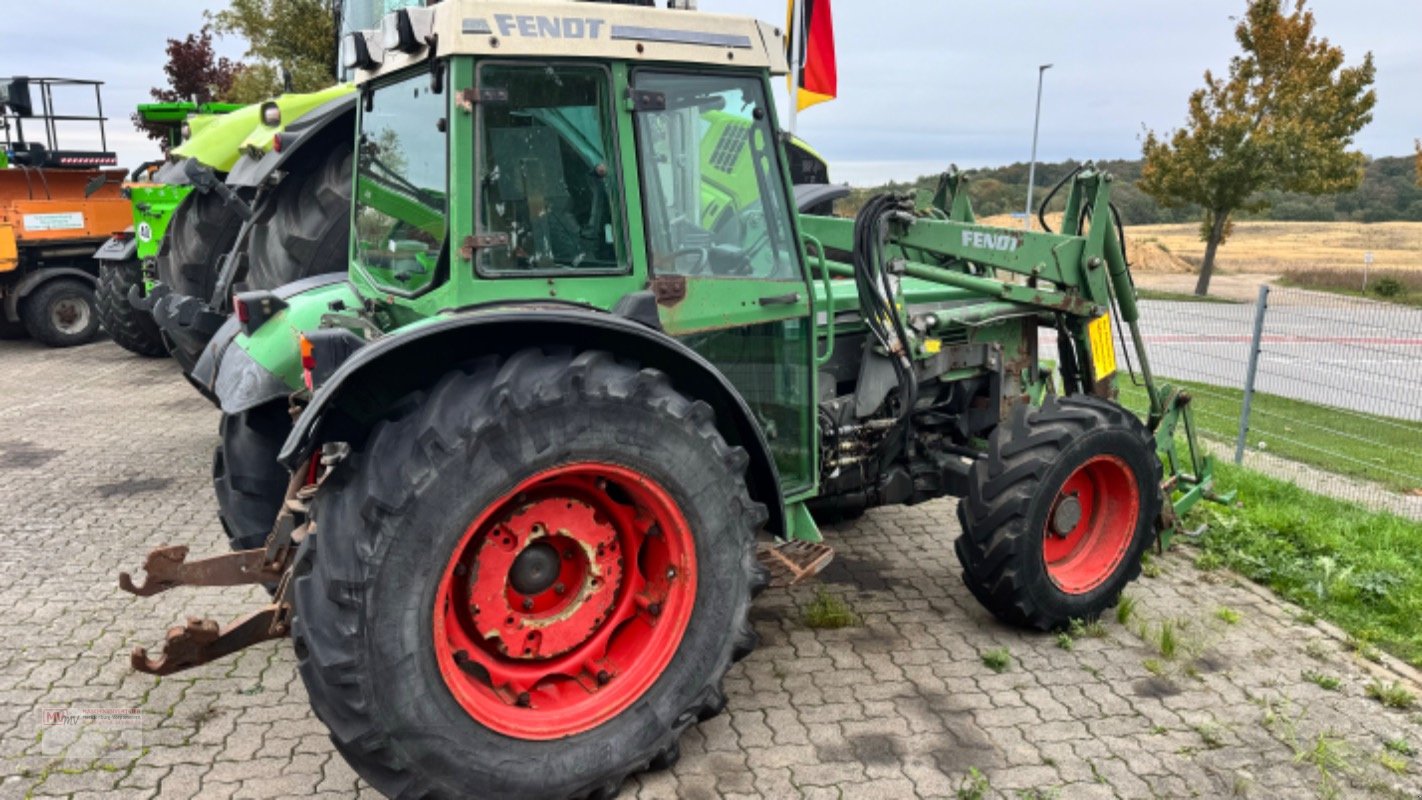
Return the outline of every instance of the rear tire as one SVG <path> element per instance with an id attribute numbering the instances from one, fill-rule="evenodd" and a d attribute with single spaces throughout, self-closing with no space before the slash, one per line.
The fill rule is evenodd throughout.
<path id="1" fill-rule="evenodd" d="M 1155 541 L 1157 520 L 1164 500 L 1160 488 L 1162 470 L 1151 434 L 1137 417 L 1114 403 L 1092 397 L 1048 398 L 1038 410 L 1019 405 L 990 437 L 987 457 L 974 463 L 969 476 L 969 494 L 957 507 L 963 533 L 954 545 L 969 589 L 988 610 L 1006 623 L 1044 631 L 1062 628 L 1074 620 L 1091 621 L 1116 604 L 1124 587 L 1140 574 L 1142 553 Z"/>
<path id="2" fill-rule="evenodd" d="M 506 359 L 487 358 L 446 376 L 428 392 L 412 396 L 327 478 L 314 501 L 318 532 L 305 539 L 293 573 L 293 643 L 311 703 L 341 754 L 361 776 L 386 796 L 520 798 L 612 797 L 629 774 L 674 763 L 682 731 L 724 709 L 723 678 L 730 665 L 755 647 L 747 610 L 766 576 L 755 560 L 755 536 L 767 513 L 748 496 L 744 478 L 747 454 L 726 444 L 714 426 L 711 407 L 678 394 L 662 373 L 615 362 L 607 353 L 554 354 L 529 349 Z M 586 587 L 541 630 L 544 642 L 568 636 L 573 648 L 542 658 L 539 649 L 498 653 L 494 643 L 518 643 L 515 633 L 489 640 L 480 633 L 452 652 L 450 639 L 469 634 L 462 621 L 495 604 L 492 625 L 504 631 L 503 597 L 528 585 L 512 570 L 506 583 L 474 580 L 500 558 L 518 564 L 538 540 L 556 546 L 550 568 L 566 569 L 606 554 L 581 538 L 601 528 L 619 528 L 615 541 L 640 543 L 610 550 L 603 588 L 587 577 L 569 585 Z M 647 640 L 646 648 L 609 650 L 607 677 L 563 678 L 603 630 L 618 647 Z M 495 694 L 493 674 L 518 668 L 539 676 L 522 697 Z M 590 626 L 572 624 L 600 592 L 618 593 Z M 652 586 L 667 569 L 659 555 L 683 546 L 683 573 L 667 572 L 663 590 Z M 635 523 L 657 490 L 672 506 L 672 518 L 652 499 L 651 526 Z M 634 601 L 664 590 L 667 605 L 654 612 Z M 583 469 L 606 470 L 605 484 L 574 474 Z M 577 479 L 584 489 L 565 495 L 560 481 Z M 567 514 L 592 514 L 581 522 L 556 521 Z M 564 535 L 577 539 L 581 548 L 558 545 Z M 546 534 L 528 520 L 549 518 Z"/>
<path id="3" fill-rule="evenodd" d="M 204 303 L 209 302 L 216 285 L 219 259 L 233 247 L 242 225 L 242 220 L 234 206 L 227 203 L 214 191 L 203 192 L 194 190 L 188 193 L 174 213 L 160 247 L 156 262 L 159 280 L 176 294 L 196 297 Z"/>
<path id="4" fill-rule="evenodd" d="M 254 228 L 247 244 L 248 270 L 245 281 L 249 289 L 272 289 L 304 278 L 348 269 L 353 151 L 350 146 L 340 146 L 318 153 L 314 164 L 295 169 L 259 204 Z"/>
<path id="5" fill-rule="evenodd" d="M 128 298 L 130 288 L 143 283 L 140 263 L 129 261 L 114 263 L 101 262 L 99 269 L 99 281 L 96 296 L 98 317 L 103 327 L 117 344 L 135 354 L 146 357 L 165 357 L 167 353 L 159 328 L 150 314 L 133 307 Z"/>
<path id="6" fill-rule="evenodd" d="M 88 284 L 77 279 L 63 278 L 47 281 L 21 302 L 21 313 L 27 332 L 35 339 L 51 347 L 62 348 L 85 344 L 93 340 L 99 329 L 99 319 L 94 289 Z"/>
<path id="7" fill-rule="evenodd" d="M 236 414 L 223 414 L 219 427 L 220 442 L 214 451 L 212 471 L 219 518 L 233 550 L 251 549 L 263 546 L 285 498 L 289 475 L 276 458 L 293 424 L 283 403 L 271 403 Z"/>

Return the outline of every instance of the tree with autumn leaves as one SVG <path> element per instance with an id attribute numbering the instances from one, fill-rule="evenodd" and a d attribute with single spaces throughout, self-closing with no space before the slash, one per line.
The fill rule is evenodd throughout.
<path id="1" fill-rule="evenodd" d="M 1375 73 L 1371 52 L 1357 66 L 1345 67 L 1343 50 L 1315 34 L 1316 21 L 1305 0 L 1295 0 L 1288 9 L 1286 0 L 1251 0 L 1234 33 L 1242 52 L 1231 60 L 1226 78 L 1205 72 L 1205 86 L 1189 96 L 1187 126 L 1164 136 L 1148 130 L 1144 143 L 1145 162 L 1139 187 L 1167 207 L 1198 205 L 1203 211 L 1201 235 L 1206 247 L 1195 294 L 1207 295 L 1218 247 L 1228 239 L 1233 214 L 1263 209 L 1262 191 L 1273 189 L 1324 195 L 1355 188 L 1362 180 L 1366 156 L 1350 148 L 1354 136 L 1371 120 L 1376 97 L 1372 89 Z"/>
<path id="2" fill-rule="evenodd" d="M 208 24 L 198 33 L 167 41 L 165 71 L 168 86 L 151 89 L 152 98 L 161 102 L 184 101 L 202 103 L 217 101 L 248 104 L 260 102 L 287 91 L 311 92 L 330 86 L 336 81 L 336 0 L 233 0 L 224 11 L 207 13 Z M 248 42 L 245 62 L 216 56 L 213 36 L 235 36 Z M 133 114 L 134 124 L 151 138 L 167 146 L 167 132 L 163 127 L 146 125 L 137 114 Z"/>

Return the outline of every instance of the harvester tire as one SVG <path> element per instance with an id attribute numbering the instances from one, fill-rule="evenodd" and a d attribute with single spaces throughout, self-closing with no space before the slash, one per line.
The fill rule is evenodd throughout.
<path id="1" fill-rule="evenodd" d="M 277 456 L 292 426 L 291 418 L 283 403 L 271 403 L 235 414 L 223 414 L 219 427 L 220 442 L 214 451 L 212 473 L 219 518 L 233 550 L 251 549 L 263 546 L 284 501 L 289 477 L 277 460 Z"/>
<path id="2" fill-rule="evenodd" d="M 100 322 L 115 343 L 135 354 L 146 357 L 165 357 L 167 353 L 160 331 L 151 314 L 133 307 L 128 298 L 130 288 L 143 282 L 140 263 L 130 261 L 117 263 L 100 263 L 97 294 L 97 310 Z"/>
<path id="3" fill-rule="evenodd" d="M 96 335 L 100 325 L 95 294 L 92 287 L 84 281 L 64 278 L 49 280 L 21 301 L 20 312 L 27 331 L 34 339 L 52 347 L 61 348 L 81 345 L 92 341 Z"/>
<path id="4" fill-rule="evenodd" d="M 757 638 L 747 618 L 752 598 L 768 578 L 755 559 L 756 533 L 768 515 L 746 492 L 747 453 L 727 445 L 716 429 L 711 407 L 680 394 L 662 373 L 617 361 L 605 352 L 529 351 L 474 361 L 404 401 L 325 479 L 314 500 L 316 531 L 304 540 L 293 570 L 293 644 L 312 705 L 341 754 L 363 778 L 388 797 L 610 798 L 630 774 L 674 764 L 683 730 L 725 708 L 722 679 L 732 663 L 752 651 Z"/>
<path id="5" fill-rule="evenodd" d="M 272 289 L 311 276 L 333 272 L 344 272 L 348 269 L 353 151 L 348 145 L 319 151 L 307 166 L 296 168 L 267 196 L 259 203 L 253 229 L 247 244 L 248 268 L 245 282 L 249 289 Z"/>
<path id="6" fill-rule="evenodd" d="M 990 612 L 1009 624 L 1045 631 L 1063 628 L 1074 620 L 1091 621 L 1116 604 L 1124 587 L 1140 574 L 1142 556 L 1154 541 L 1163 498 L 1160 488 L 1162 469 L 1151 434 L 1136 416 L 1114 403 L 1093 397 L 1048 398 L 1040 408 L 1017 407 L 990 437 L 987 455 L 971 467 L 968 493 L 957 509 L 963 533 L 954 545 L 969 589 Z"/>

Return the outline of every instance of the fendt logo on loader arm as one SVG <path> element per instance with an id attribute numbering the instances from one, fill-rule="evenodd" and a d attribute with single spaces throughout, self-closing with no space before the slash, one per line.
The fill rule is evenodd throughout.
<path id="1" fill-rule="evenodd" d="M 1005 233 L 999 233 L 981 230 L 963 230 L 962 235 L 962 246 L 1004 252 L 1015 252 L 1020 246 L 1022 242 L 1021 234 Z"/>
<path id="2" fill-rule="evenodd" d="M 598 39 L 606 24 L 606 20 L 594 18 L 564 17 L 534 15 L 495 14 L 494 19 L 500 35 L 507 37 L 515 35 L 531 38 Z"/>

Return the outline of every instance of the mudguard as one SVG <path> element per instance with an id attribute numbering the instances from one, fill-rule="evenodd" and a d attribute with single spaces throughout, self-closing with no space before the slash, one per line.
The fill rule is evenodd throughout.
<path id="1" fill-rule="evenodd" d="M 358 94 L 351 93 L 326 102 L 290 124 L 280 134 L 281 149 L 271 148 L 259 160 L 246 155 L 239 159 L 227 176 L 227 185 L 237 187 L 255 187 L 261 185 L 286 163 L 300 154 L 302 145 L 319 137 L 328 130 L 334 135 L 344 123 L 348 139 L 354 139 L 355 117 Z"/>
<path id="2" fill-rule="evenodd" d="M 243 349 L 229 347 L 242 329 L 235 316 L 229 316 L 211 338 L 187 378 L 197 391 L 226 413 L 233 414 L 288 396 L 292 390 L 281 378 L 260 365 Z M 275 295 L 285 300 L 315 288 L 343 282 L 347 276 L 342 273 L 330 273 L 310 277 L 272 290 Z"/>
<path id="3" fill-rule="evenodd" d="M 277 459 L 291 469 L 303 463 L 330 427 L 342 432 L 364 430 L 377 421 L 393 401 L 425 385 L 460 360 L 491 352 L 541 345 L 564 346 L 573 341 L 583 348 L 601 349 L 635 358 L 642 366 L 658 369 L 670 376 L 677 387 L 717 408 L 718 426 L 730 445 L 743 447 L 751 457 L 746 479 L 752 498 L 768 507 L 768 529 L 779 537 L 787 531 L 777 468 L 762 432 L 744 399 L 715 367 L 681 342 L 635 321 L 595 310 L 549 308 L 524 306 L 459 314 L 380 339 L 353 353 L 318 390 L 296 424 Z"/>

